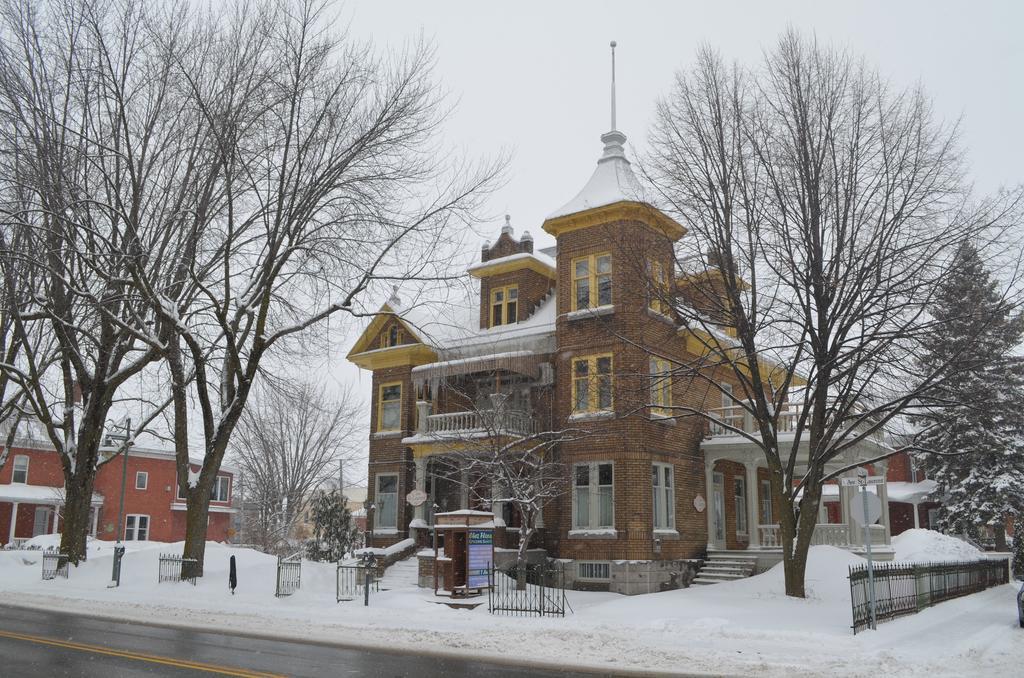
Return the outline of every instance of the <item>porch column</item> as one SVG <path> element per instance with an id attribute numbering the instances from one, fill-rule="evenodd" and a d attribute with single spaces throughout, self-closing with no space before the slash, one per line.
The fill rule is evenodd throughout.
<path id="1" fill-rule="evenodd" d="M 888 493 L 887 486 L 887 481 L 883 481 L 881 485 L 875 486 L 878 488 L 879 498 L 881 502 L 881 521 L 884 528 L 884 543 L 887 545 L 891 544 L 891 533 L 889 511 Z M 886 465 L 882 464 L 881 474 L 885 479 L 886 473 Z"/>
<path id="2" fill-rule="evenodd" d="M 759 528 L 760 520 L 758 508 L 758 498 L 759 486 L 757 474 L 757 461 L 745 462 L 747 491 L 748 533 L 749 537 L 748 548 L 760 548 L 760 539 Z"/>
<path id="3" fill-rule="evenodd" d="M 53 514 L 52 527 L 51 534 L 56 534 L 58 530 L 59 505 L 55 504 L 53 508 Z"/>
<path id="4" fill-rule="evenodd" d="M 707 540 L 709 549 L 714 547 L 713 502 L 713 472 L 715 459 L 709 459 L 705 457 L 705 491 L 704 495 L 705 501 L 705 510 L 707 525 Z"/>
<path id="5" fill-rule="evenodd" d="M 12 511 L 11 516 L 9 533 L 8 542 L 13 544 L 15 537 L 15 531 L 16 527 L 17 515 L 20 504 L 17 502 L 12 502 Z"/>
<path id="6" fill-rule="evenodd" d="M 99 507 L 93 507 L 92 511 L 91 528 L 91 533 L 93 536 L 97 536 L 98 517 L 99 511 Z"/>
<path id="7" fill-rule="evenodd" d="M 860 544 L 863 532 L 854 525 L 851 515 L 851 502 L 854 498 L 856 491 L 860 488 L 854 487 L 849 487 L 840 485 L 840 500 L 841 520 L 846 526 L 848 534 L 847 538 L 849 544 L 854 545 Z M 855 473 L 851 471 L 843 474 L 843 477 L 855 477 Z"/>
<path id="8" fill-rule="evenodd" d="M 460 472 L 460 481 L 461 485 L 460 496 L 460 509 L 469 509 L 469 474 L 468 469 L 462 469 Z"/>
<path id="9" fill-rule="evenodd" d="M 914 529 L 920 529 L 919 518 L 919 505 L 916 503 L 911 503 L 913 511 L 913 523 Z"/>
<path id="10" fill-rule="evenodd" d="M 427 459 L 424 457 L 414 459 L 415 469 L 415 489 L 421 491 L 425 492 L 426 482 L 426 473 Z M 428 501 L 414 507 L 414 523 L 418 526 L 425 525 L 425 512 Z"/>

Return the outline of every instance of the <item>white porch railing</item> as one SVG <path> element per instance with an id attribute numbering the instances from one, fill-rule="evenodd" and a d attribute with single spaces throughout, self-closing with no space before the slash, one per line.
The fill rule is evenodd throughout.
<path id="1" fill-rule="evenodd" d="M 425 432 L 432 434 L 450 434 L 475 432 L 511 433 L 519 435 L 528 435 L 534 432 L 534 426 L 532 418 L 528 412 L 510 410 L 499 412 L 492 410 L 479 410 L 475 411 L 458 412 L 430 415 L 426 417 L 426 423 Z"/>
<path id="2" fill-rule="evenodd" d="M 840 547 L 861 546 L 861 539 L 851 539 L 851 527 L 842 523 L 829 523 L 827 524 L 816 524 L 812 536 L 811 545 L 827 545 Z M 779 524 L 758 525 L 761 548 L 781 548 L 781 533 Z M 885 527 L 881 525 L 873 525 L 868 528 L 872 546 L 885 546 Z M 854 526 L 859 536 L 863 534 L 863 528 Z"/>
<path id="3" fill-rule="evenodd" d="M 826 545 L 844 547 L 851 545 L 849 527 L 845 524 L 816 524 L 812 536 L 811 545 Z M 776 524 L 758 526 L 761 546 L 767 548 L 778 548 L 782 547 L 780 526 Z"/>

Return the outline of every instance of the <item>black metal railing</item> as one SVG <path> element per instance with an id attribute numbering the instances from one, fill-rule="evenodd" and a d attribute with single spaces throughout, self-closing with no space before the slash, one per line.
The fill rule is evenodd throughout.
<path id="1" fill-rule="evenodd" d="M 69 571 L 69 559 L 67 555 L 61 553 L 56 549 L 43 551 L 42 558 L 42 580 L 54 580 L 57 576 L 67 579 Z"/>
<path id="2" fill-rule="evenodd" d="M 875 619 L 879 622 L 916 613 L 937 603 L 977 592 L 1009 582 L 1008 559 L 918 564 L 883 564 L 874 566 Z M 867 564 L 849 568 L 849 575 L 854 634 L 871 625 L 871 607 Z"/>
<path id="3" fill-rule="evenodd" d="M 504 570 L 492 568 L 489 574 L 488 609 L 491 614 L 499 614 L 513 616 L 564 616 L 567 609 L 571 610 L 566 597 L 564 565 L 559 563 L 553 564 L 526 564 L 524 572 L 520 573 L 517 566 Z"/>
<path id="4" fill-rule="evenodd" d="M 299 590 L 301 582 L 301 553 L 296 553 L 287 557 L 278 556 L 275 596 L 280 597 L 292 595 L 295 591 Z"/>
<path id="5" fill-rule="evenodd" d="M 185 581 L 195 586 L 197 578 L 196 574 L 198 570 L 198 559 L 186 558 L 172 554 L 165 554 L 161 553 L 159 556 L 159 566 L 158 583 L 169 582 L 178 582 Z"/>

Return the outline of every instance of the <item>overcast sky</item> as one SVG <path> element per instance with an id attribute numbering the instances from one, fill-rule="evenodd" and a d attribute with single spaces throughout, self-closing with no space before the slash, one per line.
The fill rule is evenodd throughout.
<path id="1" fill-rule="evenodd" d="M 816 35 L 821 40 L 844 45 L 878 67 L 897 87 L 922 82 L 934 100 L 938 113 L 951 121 L 962 117 L 962 136 L 976 188 L 984 193 L 1024 181 L 1024 2 L 905 2 L 551 2 L 496 3 L 472 1 L 351 0 L 337 7 L 355 37 L 372 39 L 379 48 L 396 47 L 422 33 L 437 46 L 437 79 L 458 101 L 446 133 L 450 143 L 473 154 L 493 154 L 505 148 L 514 153 L 507 185 L 490 200 L 494 222 L 478 229 L 494 238 L 502 214 L 510 213 L 517 233 L 528 228 L 541 246 L 553 243 L 540 229 L 545 216 L 572 198 L 590 175 L 602 148 L 598 136 L 609 129 L 609 41 L 617 40 L 618 128 L 626 134 L 631 159 L 642 153 L 656 99 L 669 91 L 675 71 L 689 66 L 700 43 L 712 44 L 728 59 L 754 66 L 789 24 Z M 370 379 L 343 359 L 355 337 L 349 337 L 330 359 L 337 381 L 357 381 L 357 393 L 368 400 Z"/>

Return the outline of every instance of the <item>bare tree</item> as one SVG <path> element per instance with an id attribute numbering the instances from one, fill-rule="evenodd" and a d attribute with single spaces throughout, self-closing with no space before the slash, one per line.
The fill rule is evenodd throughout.
<path id="1" fill-rule="evenodd" d="M 587 436 L 585 429 L 549 427 L 544 425 L 550 417 L 538 416 L 538 412 L 520 412 L 511 408 L 506 393 L 496 392 L 488 396 L 484 407 L 477 405 L 478 400 L 448 384 L 449 396 L 469 405 L 467 411 L 474 422 L 474 428 L 461 430 L 454 435 L 445 434 L 438 439 L 444 451 L 431 458 L 436 470 L 462 486 L 472 504 L 493 507 L 508 505 L 518 517 L 517 586 L 525 589 L 527 554 L 544 509 L 564 496 L 571 487 L 568 466 L 561 461 L 558 445 Z"/>
<path id="2" fill-rule="evenodd" d="M 296 519 L 303 514 L 314 491 L 335 474 L 338 465 L 351 460 L 358 454 L 360 442 L 355 436 L 357 407 L 348 388 L 337 398 L 328 397 L 323 387 L 310 383 L 281 380 L 261 383 L 240 418 L 236 434 L 230 445 L 230 453 L 238 462 L 245 479 L 245 500 L 254 517 L 247 529 L 253 540 L 268 551 L 291 536 Z"/>
<path id="3" fill-rule="evenodd" d="M 874 446 L 877 461 L 894 452 L 884 439 L 918 404 L 922 393 L 950 375 L 951 364 L 914 365 L 924 337 L 941 320 L 928 313 L 938 282 L 948 273 L 960 244 L 970 238 L 989 247 L 1019 215 L 1020 191 L 970 207 L 954 128 L 937 122 L 928 98 L 919 88 L 895 91 L 876 72 L 850 55 L 789 31 L 782 36 L 759 70 L 727 65 L 708 48 L 701 51 L 691 72 L 679 74 L 672 94 L 659 104 L 646 171 L 658 198 L 671 208 L 690 231 L 676 250 L 685 285 L 680 291 L 652 285 L 652 290 L 690 330 L 689 337 L 699 347 L 692 361 L 673 368 L 671 377 L 723 393 L 736 417 L 691 406 L 674 408 L 681 413 L 702 416 L 761 450 L 770 472 L 772 495 L 778 499 L 787 595 L 804 597 L 804 571 L 824 482 L 865 462 L 848 456 L 854 446 Z M 1011 257 L 1008 288 L 1016 289 L 1017 275 Z M 736 423 L 747 416 L 756 424 L 753 432 Z"/>
<path id="4" fill-rule="evenodd" d="M 265 358 L 275 350 L 302 345 L 314 329 L 336 314 L 361 314 L 361 297 L 369 290 L 395 280 L 432 280 L 448 277 L 446 246 L 460 237 L 457 227 L 472 220 L 480 200 L 496 179 L 499 164 L 469 167 L 439 151 L 438 130 L 447 110 L 431 78 L 432 54 L 425 45 L 414 45 L 398 55 L 381 55 L 335 31 L 324 19 L 322 4 L 308 0 L 294 3 L 254 2 L 202 17 L 204 47 L 180 67 L 215 142 L 213 163 L 220 168 L 214 200 L 188 235 L 173 286 L 146 286 L 152 307 L 168 334 L 162 353 L 171 373 L 179 483 L 187 498 L 185 555 L 198 561 L 201 575 L 211 488 Z M 204 457 L 198 474 L 191 473 L 188 451 L 190 402 L 197 402 Z"/>
<path id="5" fill-rule="evenodd" d="M 7 307 L 19 360 L 5 360 L 0 370 L 19 385 L 32 417 L 41 424 L 62 460 L 67 497 L 61 548 L 75 564 L 83 559 L 92 491 L 106 419 L 118 390 L 161 357 L 160 320 L 134 283 L 141 277 L 156 282 L 176 273 L 167 254 L 179 252 L 178 239 L 205 185 L 200 174 L 210 167 L 196 138 L 205 130 L 176 81 L 186 25 L 178 8 L 126 1 L 80 0 L 6 1 L 0 9 L 0 107 L 4 169 L 2 206 L 5 227 L 26 240 L 19 253 L 22 274 L 5 265 L 4 293 L 17 302 Z M 31 281 L 32 295 L 19 298 L 13 290 L 25 280 Z M 138 431 L 156 414 L 144 415 Z M 2 246 L 5 255 L 14 250 L 7 241 Z"/>

